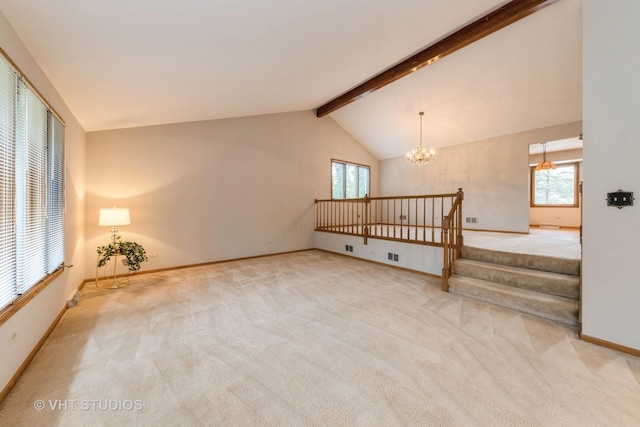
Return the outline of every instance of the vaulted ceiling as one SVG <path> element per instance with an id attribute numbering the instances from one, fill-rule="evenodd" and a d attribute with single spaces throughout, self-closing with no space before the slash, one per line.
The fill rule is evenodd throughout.
<path id="1" fill-rule="evenodd" d="M 325 0 L 321 2 L 225 0 L 84 0 L 0 0 L 0 9 L 87 131 L 314 109 L 405 58 L 502 5 L 508 1 L 486 0 Z M 582 116 L 582 0 L 561 0 L 329 115 L 380 159 L 401 156 L 419 143 L 419 111 L 424 111 L 424 144 L 436 148 L 579 120 Z"/>

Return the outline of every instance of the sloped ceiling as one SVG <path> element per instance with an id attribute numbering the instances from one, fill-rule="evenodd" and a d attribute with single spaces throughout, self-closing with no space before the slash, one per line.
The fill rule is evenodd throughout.
<path id="1" fill-rule="evenodd" d="M 223 0 L 112 0 L 108 2 L 91 0 L 0 0 L 1 10 L 87 131 L 314 109 L 365 80 L 507 2 L 492 0 L 326 0 L 322 2 Z M 581 119 L 581 0 L 562 0 L 457 52 L 331 114 L 332 118 L 380 159 L 400 156 L 418 144 L 418 111 L 425 111 L 424 144 L 437 148 Z"/>

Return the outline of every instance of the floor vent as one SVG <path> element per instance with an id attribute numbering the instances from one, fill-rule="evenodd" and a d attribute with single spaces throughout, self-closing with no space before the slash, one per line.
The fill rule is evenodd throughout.
<path id="1" fill-rule="evenodd" d="M 79 301 L 79 300 L 82 296 L 81 292 L 77 290 L 76 290 L 71 297 L 72 298 L 65 303 L 67 303 L 67 307 L 70 308 L 75 307 Z"/>

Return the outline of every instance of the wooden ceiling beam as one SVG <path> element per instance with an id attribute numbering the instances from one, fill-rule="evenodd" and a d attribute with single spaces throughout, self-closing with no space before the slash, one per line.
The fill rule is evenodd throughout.
<path id="1" fill-rule="evenodd" d="M 560 0 L 514 0 L 510 2 L 424 49 L 414 55 L 321 106 L 316 109 L 316 117 L 322 117 L 364 96 L 422 68 L 470 44 L 552 4 Z"/>

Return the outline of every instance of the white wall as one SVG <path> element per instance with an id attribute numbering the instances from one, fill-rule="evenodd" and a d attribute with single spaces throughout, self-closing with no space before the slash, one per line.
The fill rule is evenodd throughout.
<path id="1" fill-rule="evenodd" d="M 309 111 L 232 119 L 205 121 L 87 133 L 87 277 L 94 275 L 95 247 L 108 241 L 110 229 L 97 226 L 99 207 L 130 207 L 132 225 L 120 228 L 122 238 L 138 241 L 149 252 L 157 252 L 159 256 L 142 265 L 145 270 L 312 248 L 313 244 L 315 198 L 329 198 L 331 183 L 331 157 L 371 165 L 372 194 L 378 193 L 378 161 L 329 117 L 319 119 Z"/>
<path id="2" fill-rule="evenodd" d="M 34 60 L 4 16 L 0 13 L 0 46 L 61 116 L 66 124 L 66 205 L 65 228 L 65 252 L 66 264 L 74 264 L 73 268 L 65 270 L 63 274 L 0 327 L 0 391 L 4 388 L 40 339 L 64 307 L 68 298 L 83 281 L 85 268 L 84 264 L 85 250 L 84 245 L 85 137 L 84 131 L 38 65 Z M 10 337 L 15 333 L 17 338 L 11 342 Z"/>
<path id="3" fill-rule="evenodd" d="M 580 205 L 576 207 L 530 207 L 529 214 L 529 221 L 530 225 L 553 224 L 563 227 L 579 227 L 581 224 L 581 212 Z M 553 162 L 572 161 L 576 161 L 583 159 L 583 153 L 582 149 L 574 149 L 555 152 L 547 153 L 547 159 Z M 538 154 L 529 156 L 529 165 L 538 164 L 543 158 L 543 154 Z M 578 183 L 583 180 L 582 174 L 583 166 L 581 160 L 578 166 Z"/>
<path id="4" fill-rule="evenodd" d="M 442 247 L 406 243 L 370 238 L 365 246 L 363 237 L 352 236 L 323 232 L 315 232 L 315 247 L 323 250 L 389 265 L 426 273 L 436 276 L 441 276 L 444 258 Z M 398 261 L 389 261 L 388 256 L 389 252 L 398 255 Z M 353 252 L 345 251 L 345 245 L 353 246 Z"/>
<path id="5" fill-rule="evenodd" d="M 637 269 L 640 237 L 640 168 L 637 163 L 640 158 L 640 121 L 637 116 L 640 109 L 640 57 L 636 54 L 640 36 L 640 3 L 636 0 L 619 0 L 611 2 L 596 0 L 584 0 L 584 18 L 584 78 L 583 82 L 584 100 L 584 168 L 583 259 L 583 334 L 640 350 L 640 282 Z M 622 209 L 606 206 L 606 195 L 619 189 L 634 191 L 636 198 L 635 206 Z"/>
<path id="6" fill-rule="evenodd" d="M 529 226 L 529 160 L 528 145 L 539 142 L 574 137 L 582 132 L 581 122 L 575 122 L 449 147 L 438 150 L 436 160 L 425 166 L 408 166 L 403 157 L 380 161 L 380 176 L 381 196 L 424 194 L 455 193 L 459 187 L 463 188 L 465 195 L 463 206 L 463 217 L 478 217 L 478 223 L 469 228 L 489 230 L 528 232 Z"/>

